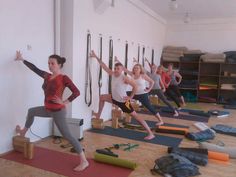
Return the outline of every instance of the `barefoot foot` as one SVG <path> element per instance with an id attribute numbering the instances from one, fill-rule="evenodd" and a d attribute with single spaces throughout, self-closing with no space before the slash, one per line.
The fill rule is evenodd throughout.
<path id="1" fill-rule="evenodd" d="M 154 138 L 155 136 L 152 134 L 150 134 L 144 138 L 146 140 L 150 140 Z"/>
<path id="2" fill-rule="evenodd" d="M 174 117 L 178 117 L 179 115 L 178 111 L 175 110 L 173 117 L 174 115 Z"/>
<path id="3" fill-rule="evenodd" d="M 98 113 L 95 113 L 93 110 L 92 113 L 92 117 L 95 118 L 99 118 Z"/>
<path id="4" fill-rule="evenodd" d="M 82 171 L 86 169 L 89 165 L 88 161 L 83 161 L 85 162 L 81 162 L 78 166 L 74 168 L 74 171 Z"/>
<path id="5" fill-rule="evenodd" d="M 156 123 L 156 126 L 160 126 L 164 124 L 164 122 L 162 121 L 160 121 Z"/>

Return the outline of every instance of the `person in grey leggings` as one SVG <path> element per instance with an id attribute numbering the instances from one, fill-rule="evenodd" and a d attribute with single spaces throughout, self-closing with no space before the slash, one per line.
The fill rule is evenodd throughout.
<path id="1" fill-rule="evenodd" d="M 33 123 L 35 116 L 44 117 L 52 117 L 59 130 L 63 136 L 65 138 L 72 144 L 79 155 L 80 160 L 80 164 L 73 169 L 76 171 L 81 171 L 88 167 L 89 164 L 81 147 L 79 142 L 72 136 L 69 130 L 68 126 L 66 122 L 66 105 L 72 101 L 81 94 L 78 89 L 70 79 L 70 78 L 62 73 L 61 69 L 66 60 L 66 59 L 57 55 L 53 55 L 49 56 L 48 62 L 48 66 L 51 73 L 41 70 L 34 65 L 23 58 L 21 53 L 18 50 L 16 53 L 16 61 L 21 61 L 31 70 L 45 80 L 42 87 L 45 95 L 44 106 L 34 107 L 29 109 L 28 112 L 27 117 L 24 128 L 21 128 L 18 124 L 16 127 L 16 133 L 20 134 L 20 136 L 24 136 Z M 72 93 L 67 99 L 63 100 L 62 99 L 63 92 L 66 87 L 69 88 Z"/>
<path id="2" fill-rule="evenodd" d="M 156 94 L 160 100 L 161 100 L 173 111 L 174 115 L 174 116 L 178 116 L 179 114 L 177 110 L 173 107 L 167 99 L 164 94 L 165 90 L 165 88 L 163 82 L 162 82 L 160 74 L 159 75 L 160 66 L 158 67 L 155 65 L 151 65 L 149 62 L 149 64 L 151 68 L 151 72 L 148 72 L 147 70 L 147 74 L 153 81 L 154 79 L 154 84 L 153 89 L 148 93 L 151 94 Z M 148 62 L 147 58 L 146 61 Z M 162 90 L 161 88 L 163 88 L 163 91 Z"/>

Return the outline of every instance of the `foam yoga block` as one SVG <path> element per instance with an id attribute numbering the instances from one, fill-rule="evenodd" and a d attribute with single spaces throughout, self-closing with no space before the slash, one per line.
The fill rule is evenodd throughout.
<path id="1" fill-rule="evenodd" d="M 232 158 L 236 159 L 236 147 L 227 147 L 221 146 L 214 144 L 206 142 L 199 142 L 199 147 L 201 148 L 205 148 L 211 151 L 219 152 L 223 153 L 228 154 L 230 158 Z"/>
<path id="2" fill-rule="evenodd" d="M 106 155 L 95 153 L 94 155 L 94 159 L 95 161 L 104 163 L 113 165 L 122 167 L 132 169 L 134 170 L 137 166 L 137 164 L 133 162 L 127 160 L 114 157 Z"/>

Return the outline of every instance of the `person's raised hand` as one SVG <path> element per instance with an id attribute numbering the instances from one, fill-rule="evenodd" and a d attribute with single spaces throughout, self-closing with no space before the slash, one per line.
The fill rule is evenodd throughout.
<path id="1" fill-rule="evenodd" d="M 93 58 L 97 58 L 97 56 L 94 51 L 93 49 L 90 54 L 90 57 Z"/>
<path id="2" fill-rule="evenodd" d="M 16 54 L 15 61 L 23 61 L 24 60 L 20 51 L 16 51 Z"/>

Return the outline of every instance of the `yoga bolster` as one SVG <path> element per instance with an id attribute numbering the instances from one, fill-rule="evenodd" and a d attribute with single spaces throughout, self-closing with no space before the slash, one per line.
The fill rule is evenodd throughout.
<path id="1" fill-rule="evenodd" d="M 185 135 L 185 131 L 181 130 L 175 130 L 161 129 L 158 128 L 154 130 L 158 133 L 167 133 L 172 134 Z"/>
<path id="2" fill-rule="evenodd" d="M 201 148 L 205 148 L 211 151 L 219 152 L 229 154 L 229 157 L 232 158 L 236 159 L 236 147 L 225 147 L 210 143 L 206 142 L 199 142 L 199 147 Z"/>
<path id="3" fill-rule="evenodd" d="M 185 133 L 185 134 L 189 132 L 188 128 L 182 128 L 176 127 L 164 126 L 160 126 L 156 129 L 164 130 L 175 131 L 181 131 Z"/>
<path id="4" fill-rule="evenodd" d="M 94 155 L 94 159 L 95 161 L 104 163 L 113 165 L 122 167 L 127 168 L 134 170 L 137 166 L 137 164 L 133 162 L 127 160 L 114 157 L 113 157 L 106 155 L 95 153 Z"/>
<path id="5" fill-rule="evenodd" d="M 229 155 L 225 153 L 216 152 L 214 151 L 209 151 L 208 149 L 208 158 L 211 159 L 223 161 L 229 161 Z"/>

